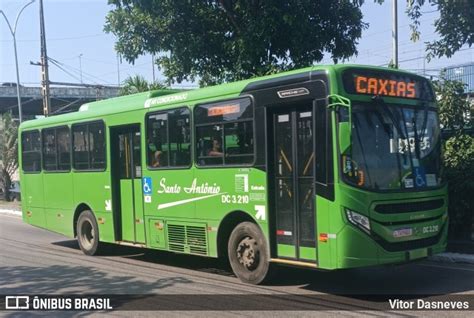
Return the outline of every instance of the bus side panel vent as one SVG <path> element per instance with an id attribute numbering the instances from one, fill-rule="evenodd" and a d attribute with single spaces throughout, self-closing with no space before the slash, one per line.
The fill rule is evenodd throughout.
<path id="1" fill-rule="evenodd" d="M 171 251 L 201 255 L 208 255 L 207 242 L 207 234 L 205 225 L 197 224 L 188 225 L 186 224 L 179 224 L 173 223 L 167 225 L 167 228 L 169 248 Z"/>
<path id="2" fill-rule="evenodd" d="M 184 253 L 185 251 L 185 227 L 182 225 L 178 225 L 168 224 L 167 228 L 168 230 L 168 238 L 169 248 L 172 252 L 173 251 Z"/>
<path id="3" fill-rule="evenodd" d="M 205 227 L 187 226 L 186 230 L 187 238 L 187 243 L 190 249 L 190 253 L 202 255 L 207 255 L 207 250 L 206 229 Z"/>

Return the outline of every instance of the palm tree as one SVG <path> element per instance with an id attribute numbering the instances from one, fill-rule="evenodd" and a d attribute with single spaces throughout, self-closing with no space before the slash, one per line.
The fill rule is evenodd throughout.
<path id="1" fill-rule="evenodd" d="M 10 189 L 12 178 L 18 167 L 18 126 L 12 117 L 11 113 L 7 112 L 0 116 L 1 135 L 0 150 L 0 188 L 3 188 L 6 202 L 10 200 Z"/>
<path id="2" fill-rule="evenodd" d="M 163 89 L 167 89 L 167 87 L 160 83 L 149 83 L 144 77 L 139 75 L 130 76 L 125 79 L 122 87 L 120 91 L 120 95 L 126 95 L 153 90 Z"/>

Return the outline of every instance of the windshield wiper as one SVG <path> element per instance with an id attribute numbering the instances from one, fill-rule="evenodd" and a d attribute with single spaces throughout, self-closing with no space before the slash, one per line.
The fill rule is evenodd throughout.
<path id="1" fill-rule="evenodd" d="M 408 155 L 412 173 L 413 174 L 414 165 L 413 160 L 413 159 L 409 137 L 408 130 L 407 121 L 405 117 L 405 113 L 402 108 L 401 111 L 403 118 L 403 122 L 407 138 L 406 137 L 407 144 L 407 148 L 409 156 Z M 415 138 L 415 150 L 416 148 L 416 135 Z M 414 179 L 413 181 L 415 181 Z M 416 129 L 415 130 L 416 132 Z M 413 176 L 412 177 L 413 179 Z"/>
<path id="2" fill-rule="evenodd" d="M 405 135 L 400 125 L 400 118 L 395 118 L 394 114 L 389 109 L 383 98 L 377 95 L 373 97 L 372 96 L 372 100 L 378 107 L 379 105 L 385 114 L 391 121 L 397 131 L 398 135 L 399 133 L 403 139 L 405 139 Z"/>
<path id="3" fill-rule="evenodd" d="M 420 144 L 422 143 L 425 136 L 426 132 L 428 117 L 428 104 L 425 102 L 423 102 L 424 112 L 422 128 L 419 135 L 418 130 L 418 125 L 417 127 L 418 120 L 418 110 L 416 109 L 415 108 L 413 121 L 412 121 L 414 129 L 415 147 L 415 154 L 417 159 L 421 161 L 421 153 Z"/>

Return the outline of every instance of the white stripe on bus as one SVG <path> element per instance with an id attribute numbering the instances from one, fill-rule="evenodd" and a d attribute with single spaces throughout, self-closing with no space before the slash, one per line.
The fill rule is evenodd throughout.
<path id="1" fill-rule="evenodd" d="M 188 203 L 191 202 L 200 200 L 220 195 L 226 194 L 226 191 L 225 193 L 221 193 L 213 194 L 205 196 L 194 198 L 188 199 L 172 202 L 161 204 L 158 205 L 158 210 L 170 207 Z"/>

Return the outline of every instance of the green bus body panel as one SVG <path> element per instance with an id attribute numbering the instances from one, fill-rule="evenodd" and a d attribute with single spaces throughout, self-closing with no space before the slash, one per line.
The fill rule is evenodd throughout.
<path id="1" fill-rule="evenodd" d="M 146 243 L 145 234 L 145 228 L 144 211 L 142 191 L 142 184 L 141 179 L 133 179 L 134 200 L 135 220 L 134 224 L 135 228 L 135 238 L 137 243 Z"/>
<path id="2" fill-rule="evenodd" d="M 277 253 L 280 257 L 285 258 L 295 258 L 296 256 L 296 247 L 292 245 L 282 244 L 278 244 L 277 247 Z"/>
<path id="3" fill-rule="evenodd" d="M 132 242 L 134 242 L 135 238 L 134 236 L 135 234 L 134 230 L 135 226 L 134 212 L 133 195 L 132 184 L 132 180 L 127 179 L 125 180 L 120 180 L 120 186 L 121 208 L 121 220 L 122 240 Z"/>
<path id="4" fill-rule="evenodd" d="M 308 247 L 300 247 L 299 250 L 299 254 L 301 259 L 304 260 L 311 262 L 315 262 L 316 260 L 316 248 Z"/>
<path id="5" fill-rule="evenodd" d="M 22 204 L 23 217 L 24 221 L 32 225 L 40 227 L 46 227 L 46 217 L 44 211 L 44 204 L 43 181 L 43 174 L 36 174 L 33 173 L 29 174 L 25 174 L 23 178 L 28 178 L 29 182 L 21 182 Z"/>
<path id="6" fill-rule="evenodd" d="M 91 103 L 82 106 L 80 111 L 21 123 L 20 131 L 44 128 L 103 119 L 106 129 L 106 169 L 102 171 L 75 171 L 60 173 L 25 173 L 20 170 L 23 218 L 26 223 L 73 237 L 75 233 L 74 223 L 76 209 L 87 207 L 93 212 L 98 222 L 100 241 L 116 243 L 117 220 L 121 222 L 122 240 L 140 243 L 152 248 L 213 257 L 218 256 L 217 239 L 222 220 L 233 212 L 240 211 L 246 214 L 259 225 L 267 240 L 271 240 L 269 221 L 274 215 L 269 210 L 267 172 L 249 167 L 187 167 L 179 169 L 149 169 L 146 165 L 148 147 L 145 136 L 145 117 L 147 113 L 184 106 L 193 108 L 196 104 L 238 97 L 246 86 L 257 81 L 274 79 L 294 74 L 321 71 L 327 74 L 330 85 L 328 94 L 340 94 L 352 100 L 368 101 L 371 96 L 359 96 L 347 94 L 343 89 L 341 75 L 344 70 L 355 65 L 337 65 L 333 66 L 318 66 L 232 83 L 190 91 L 163 92 L 159 91 L 135 94 Z M 443 188 L 431 191 L 404 193 L 374 193 L 346 185 L 339 178 L 339 169 L 335 112 L 331 112 L 332 128 L 334 191 L 334 201 L 320 196 L 315 196 L 316 218 L 316 247 L 298 247 L 280 244 L 275 247 L 279 256 L 293 258 L 298 254 L 301 260 L 316 263 L 318 267 L 326 269 L 348 268 L 402 262 L 425 257 L 430 253 L 440 253 L 446 248 L 447 228 L 447 189 Z M 142 165 L 141 176 L 152 179 L 152 194 L 148 197 L 143 192 L 141 178 L 120 181 L 121 202 L 114 202 L 111 169 L 113 160 L 119 160 L 111 152 L 110 128 L 139 123 L 142 137 L 141 151 Z M 377 241 L 348 222 L 346 218 L 344 208 L 365 213 L 370 217 L 372 230 L 380 239 L 391 244 L 401 244 L 409 240 L 426 238 L 433 235 L 422 232 L 425 226 L 438 226 L 441 232 L 439 241 L 428 248 L 414 248 L 398 251 L 388 251 Z M 436 210 L 399 214 L 382 214 L 375 212 L 374 208 L 379 202 L 390 203 L 430 200 L 439 198 L 444 199 L 444 205 Z M 415 234 L 409 238 L 394 238 L 392 232 L 399 227 L 388 223 L 410 224 Z M 384 96 L 387 101 L 414 105 L 417 101 Z M 422 216 L 432 220 L 412 224 L 413 219 Z M 113 213 L 119 209 L 113 205 L 120 204 L 121 216 Z M 375 67 L 356 66 L 377 70 L 387 70 Z M 326 235 L 328 240 L 318 240 Z M 401 74 L 412 74 L 397 70 Z M 255 125 L 266 125 L 263 121 Z"/>
<path id="7" fill-rule="evenodd" d="M 148 231 L 147 229 L 148 236 L 147 241 L 150 247 L 155 248 L 161 249 L 165 249 L 167 247 L 166 243 L 165 234 L 164 221 L 163 219 L 159 219 L 151 218 L 153 219 L 148 219 Z"/>
<path id="8" fill-rule="evenodd" d="M 73 227 L 70 226 L 73 224 L 73 214 L 69 212 L 74 209 L 73 201 L 73 177 L 71 173 L 55 173 L 43 172 L 43 185 L 44 201 L 49 203 L 45 206 L 46 224 L 48 228 L 54 231 L 71 237 L 73 233 Z"/>

